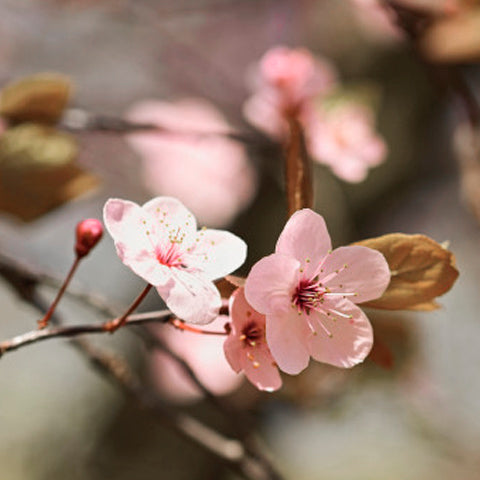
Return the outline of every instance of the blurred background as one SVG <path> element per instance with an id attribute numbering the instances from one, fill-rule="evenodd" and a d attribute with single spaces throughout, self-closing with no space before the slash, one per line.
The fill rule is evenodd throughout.
<path id="1" fill-rule="evenodd" d="M 391 350 L 394 364 L 387 369 L 369 359 L 349 372 L 314 363 L 298 377 L 284 378 L 285 386 L 276 394 L 260 393 L 236 376 L 219 371 L 221 341 L 205 353 L 212 388 L 226 394 L 237 407 L 253 412 L 266 447 L 288 479 L 371 480 L 476 479 L 480 466 L 480 360 L 479 231 L 475 210 L 479 190 L 477 158 L 462 142 L 462 127 L 467 119 L 463 103 L 439 81 L 436 68 L 458 68 L 472 93 L 478 95 L 479 71 L 475 65 L 480 43 L 461 23 L 465 38 L 455 44 L 457 16 L 467 9 L 469 18 L 479 18 L 475 1 L 454 9 L 453 2 L 406 1 L 444 23 L 421 44 L 421 54 L 433 63 L 434 69 L 418 58 L 418 50 L 375 2 L 346 0 L 0 0 L 0 88 L 18 78 L 45 71 L 67 75 L 74 86 L 62 124 L 71 130 L 63 140 L 68 162 L 74 157 L 75 167 L 67 176 L 74 184 L 68 192 L 55 196 L 65 182 L 36 172 L 20 182 L 8 130 L 0 135 L 0 252 L 62 279 L 73 259 L 74 227 L 81 218 L 100 216 L 107 197 L 127 198 L 141 203 L 158 194 L 178 195 L 206 225 L 229 228 L 248 242 L 250 252 L 243 273 L 262 256 L 271 253 L 286 218 L 281 147 L 250 125 L 242 114 L 242 106 L 251 93 L 248 73 L 268 49 L 277 45 L 305 48 L 332 63 L 343 86 L 335 95 L 357 97 L 374 111 L 376 128 L 389 149 L 384 162 L 371 170 L 363 183 L 348 183 L 336 177 L 327 166 L 315 163 L 315 209 L 325 217 L 335 246 L 390 232 L 422 233 L 451 246 L 461 275 L 452 291 L 440 299 L 442 309 L 427 313 L 368 311 L 377 338 Z M 192 479 L 232 478 L 222 464 L 163 427 L 96 373 L 65 340 L 52 340 L 6 355 L 0 361 L 0 477 L 7 480 Z M 226 428 L 219 413 L 179 381 L 162 356 L 150 354 L 128 330 L 94 341 L 124 355 L 146 381 L 177 408 L 191 413 L 222 430 Z M 157 164 L 140 136 L 84 128 L 87 115 L 144 122 L 158 121 L 170 129 L 240 131 L 249 141 L 222 140 L 220 145 L 167 143 L 156 147 L 166 159 Z M 110 238 L 105 238 L 74 278 L 74 286 L 102 295 L 121 312 L 138 293 L 143 283 L 119 262 Z M 5 339 L 34 328 L 40 314 L 19 300 L 7 282 L 0 281 L 0 338 Z M 103 318 L 75 300 L 65 298 L 59 310 L 70 323 L 101 322 Z M 205 159 L 205 171 L 180 162 L 182 154 Z M 160 299 L 151 294 L 144 308 L 161 308 Z M 22 172 L 31 171 L 32 155 L 26 153 Z M 41 293 L 50 300 L 56 291 L 45 285 Z M 189 360 L 200 365 L 202 360 L 193 355 Z"/>

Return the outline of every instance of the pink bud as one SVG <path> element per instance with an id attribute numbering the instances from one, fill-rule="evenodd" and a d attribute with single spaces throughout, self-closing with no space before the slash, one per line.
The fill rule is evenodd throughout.
<path id="1" fill-rule="evenodd" d="M 75 252 L 77 257 L 81 258 L 87 255 L 90 251 L 98 242 L 101 238 L 103 234 L 103 224 L 97 219 L 92 218 L 80 221 L 77 225 L 76 230 L 76 239 Z"/>

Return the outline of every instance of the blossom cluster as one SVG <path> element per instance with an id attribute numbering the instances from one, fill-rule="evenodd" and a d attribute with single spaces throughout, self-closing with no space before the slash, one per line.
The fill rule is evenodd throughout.
<path id="1" fill-rule="evenodd" d="M 288 122 L 293 119 L 297 120 L 303 128 L 308 151 L 312 159 L 331 168 L 334 174 L 347 182 L 361 182 L 366 178 L 369 168 L 379 165 L 386 157 L 386 146 L 384 142 L 374 130 L 374 119 L 372 111 L 365 105 L 350 101 L 340 101 L 336 107 L 328 106 L 326 100 L 338 85 L 337 75 L 333 66 L 326 59 L 315 58 L 308 50 L 300 48 L 275 47 L 265 53 L 257 66 L 252 70 L 250 83 L 253 93 L 244 106 L 244 115 L 250 123 L 274 139 L 284 142 L 289 134 Z"/>
<path id="2" fill-rule="evenodd" d="M 226 359 L 235 372 L 243 371 L 248 379 L 259 389 L 270 391 L 278 389 L 282 384 L 279 369 L 288 374 L 298 374 L 308 365 L 310 357 L 318 361 L 345 368 L 352 367 L 365 359 L 373 344 L 372 328 L 367 317 L 356 304 L 380 297 L 388 286 L 390 275 L 388 264 L 380 252 L 361 246 L 342 247 L 332 250 L 331 241 L 323 218 L 308 208 L 295 213 L 288 221 L 278 239 L 274 253 L 260 260 L 252 267 L 243 287 L 237 289 L 229 299 L 230 324 L 223 347 Z M 225 230 L 197 229 L 195 217 L 181 202 L 171 197 L 156 197 L 142 206 L 126 200 L 109 199 L 104 208 L 104 220 L 122 262 L 155 288 L 173 314 L 184 322 L 200 325 L 211 323 L 219 316 L 222 298 L 213 281 L 229 274 L 241 266 L 246 258 L 247 248 L 243 240 Z"/>

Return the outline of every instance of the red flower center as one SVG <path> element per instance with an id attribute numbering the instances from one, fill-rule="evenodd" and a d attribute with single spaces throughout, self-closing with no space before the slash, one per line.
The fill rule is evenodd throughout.
<path id="1" fill-rule="evenodd" d="M 246 346 L 254 346 L 263 339 L 264 335 L 264 330 L 256 322 L 252 321 L 244 326 L 242 330 L 240 338 Z"/>
<path id="2" fill-rule="evenodd" d="M 157 249 L 156 257 L 159 263 L 168 267 L 176 267 L 174 268 L 184 267 L 181 257 L 181 252 L 178 247 L 178 243 L 170 243 L 167 249 Z"/>
<path id="3" fill-rule="evenodd" d="M 326 293 L 326 289 L 319 284 L 318 282 L 301 280 L 292 298 L 293 305 L 297 307 L 299 311 L 309 314 L 312 309 L 315 310 L 324 302 L 324 294 Z"/>

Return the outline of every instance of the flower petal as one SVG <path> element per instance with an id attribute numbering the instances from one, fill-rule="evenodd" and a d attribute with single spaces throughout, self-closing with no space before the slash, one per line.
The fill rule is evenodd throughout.
<path id="1" fill-rule="evenodd" d="M 283 383 L 277 367 L 267 346 L 264 344 L 260 346 L 248 348 L 248 351 L 244 350 L 241 359 L 243 370 L 248 380 L 260 390 L 269 391 L 274 391 L 279 389 Z"/>
<path id="2" fill-rule="evenodd" d="M 266 316 L 266 334 L 267 344 L 273 357 L 281 370 L 289 374 L 298 374 L 308 365 L 310 356 L 307 344 L 309 329 L 307 324 L 298 314 L 296 309 L 291 307 L 287 310 Z"/>
<path id="3" fill-rule="evenodd" d="M 243 264 L 245 260 L 247 252 L 247 245 L 243 240 L 230 232 L 210 229 L 197 231 L 196 240 L 188 251 L 188 256 L 185 257 L 185 261 L 189 268 L 197 269 L 208 279 L 213 280 L 227 275 L 235 270 Z"/>
<path id="4" fill-rule="evenodd" d="M 378 298 L 381 296 L 386 289 L 390 281 L 390 272 L 388 264 L 384 256 L 380 252 L 366 247 L 358 246 L 339 247 L 331 253 L 325 260 L 322 266 L 323 271 L 320 275 L 320 280 L 334 292 L 356 293 L 356 295 L 348 298 L 355 303 L 360 303 Z"/>
<path id="5" fill-rule="evenodd" d="M 173 238 L 179 243 L 183 244 L 187 248 L 195 241 L 197 230 L 196 220 L 192 213 L 178 200 L 172 197 L 163 196 L 154 198 L 143 205 L 142 209 L 150 215 L 152 219 L 152 235 L 158 242 L 167 243 Z"/>
<path id="6" fill-rule="evenodd" d="M 346 299 L 331 301 L 326 301 L 323 306 L 329 310 L 330 316 L 319 312 L 311 312 L 309 320 L 316 333 L 310 332 L 308 342 L 309 353 L 315 360 L 339 367 L 349 368 L 363 361 L 369 353 L 373 344 L 373 332 L 369 320 L 361 309 Z M 347 319 L 342 315 L 352 316 Z M 341 316 L 334 312 L 341 312 Z"/>
<path id="7" fill-rule="evenodd" d="M 148 282 L 156 286 L 166 283 L 170 276 L 169 270 L 158 262 L 149 236 L 149 231 L 152 227 L 149 215 L 139 206 L 133 202 L 120 199 L 109 199 L 104 206 L 104 222 L 108 231 L 114 240 L 117 253 L 124 264 L 130 268 L 138 275 Z"/>
<path id="8" fill-rule="evenodd" d="M 212 282 L 199 275 L 195 275 L 179 269 L 171 269 L 171 278 L 167 284 L 157 287 L 157 291 L 171 311 L 181 319 L 189 323 L 200 324 L 207 324 L 214 320 L 218 315 L 221 304 L 221 298 L 219 292 Z"/>
<path id="9" fill-rule="evenodd" d="M 225 341 L 223 345 L 224 353 L 227 360 L 232 369 L 237 373 L 241 372 L 243 368 L 242 361 L 242 357 L 245 353 L 243 349 L 243 343 L 239 339 L 237 335 L 230 334 Z"/>
<path id="10" fill-rule="evenodd" d="M 229 305 L 232 333 L 240 335 L 243 327 L 250 323 L 254 322 L 262 326 L 263 330 L 265 327 L 265 316 L 256 311 L 247 301 L 245 295 L 245 288 L 237 288 L 230 297 Z"/>
<path id="11" fill-rule="evenodd" d="M 299 280 L 299 262 L 290 256 L 279 254 L 272 254 L 258 261 L 252 268 L 246 280 L 245 287 L 245 295 L 248 302 L 259 312 L 263 314 L 272 313 L 279 309 L 281 310 L 290 309 L 291 305 L 291 299 Z"/>
<path id="12" fill-rule="evenodd" d="M 303 269 L 303 277 L 310 279 L 315 276 L 317 268 L 327 253 L 331 248 L 331 242 L 325 222 L 322 216 L 309 209 L 303 209 L 294 213 L 288 221 L 278 239 L 276 246 L 275 252 L 294 257 L 300 262 Z"/>

